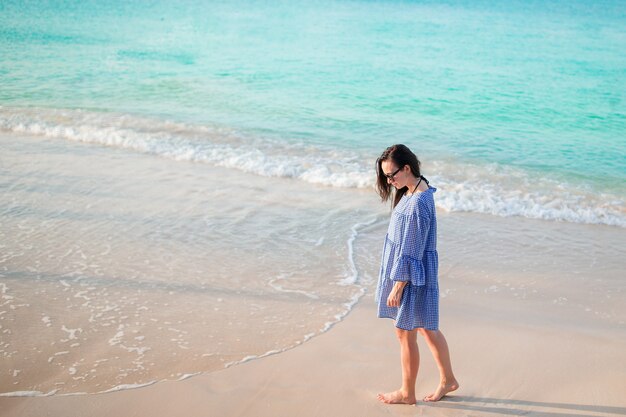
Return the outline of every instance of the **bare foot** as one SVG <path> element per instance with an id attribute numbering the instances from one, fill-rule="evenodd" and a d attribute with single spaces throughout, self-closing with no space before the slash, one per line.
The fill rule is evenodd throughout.
<path id="1" fill-rule="evenodd" d="M 411 396 L 407 394 L 400 390 L 388 393 L 378 394 L 378 399 L 382 402 L 389 404 L 416 404 L 416 399 L 414 395 Z"/>
<path id="2" fill-rule="evenodd" d="M 441 383 L 438 387 L 435 392 L 423 398 L 423 400 L 429 402 L 433 402 L 438 401 L 448 393 L 454 391 L 459 388 L 458 381 L 454 380 L 449 383 Z"/>

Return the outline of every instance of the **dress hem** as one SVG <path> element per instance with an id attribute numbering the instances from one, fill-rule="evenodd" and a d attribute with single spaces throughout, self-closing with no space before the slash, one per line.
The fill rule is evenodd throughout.
<path id="1" fill-rule="evenodd" d="M 405 328 L 397 325 L 397 320 L 395 317 L 389 316 L 384 316 L 378 315 L 378 318 L 395 320 L 394 321 L 396 322 L 395 327 L 403 330 L 410 331 L 417 329 L 423 329 L 433 331 L 438 331 L 439 329 L 437 325 L 437 328 L 429 328 L 425 326 L 418 326 L 411 328 Z"/>

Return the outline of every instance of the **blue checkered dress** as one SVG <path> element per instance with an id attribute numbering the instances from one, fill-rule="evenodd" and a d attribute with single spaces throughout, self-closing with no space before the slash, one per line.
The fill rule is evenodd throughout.
<path id="1" fill-rule="evenodd" d="M 437 331 L 439 322 L 438 257 L 436 247 L 437 229 L 435 208 L 433 194 L 437 188 L 431 187 L 426 191 L 403 197 L 393 211 L 383 248 L 381 267 L 376 295 L 378 306 L 378 317 L 394 319 L 396 327 L 406 330 L 421 328 Z M 387 307 L 386 302 L 395 281 L 408 281 L 404 289 L 399 307 Z"/>

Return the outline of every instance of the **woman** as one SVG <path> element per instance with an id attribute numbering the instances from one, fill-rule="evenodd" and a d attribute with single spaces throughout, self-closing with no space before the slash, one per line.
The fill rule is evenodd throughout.
<path id="1" fill-rule="evenodd" d="M 399 390 L 378 395 L 379 400 L 392 404 L 416 404 L 415 386 L 419 365 L 419 352 L 417 342 L 417 332 L 424 337 L 437 363 L 440 374 L 440 383 L 434 392 L 425 397 L 423 401 L 438 401 L 446 394 L 457 389 L 459 385 L 453 374 L 446 339 L 438 329 L 438 256 L 436 248 L 437 225 L 433 194 L 436 191 L 420 173 L 420 163 L 414 153 L 406 146 L 400 144 L 388 147 L 376 161 L 377 177 L 377 190 L 384 202 L 393 197 L 393 211 L 383 249 L 382 262 L 377 291 L 378 313 L 379 318 L 391 318 L 395 320 L 396 334 L 400 343 L 402 374 L 402 384 Z M 395 187 L 394 193 L 391 186 Z"/>

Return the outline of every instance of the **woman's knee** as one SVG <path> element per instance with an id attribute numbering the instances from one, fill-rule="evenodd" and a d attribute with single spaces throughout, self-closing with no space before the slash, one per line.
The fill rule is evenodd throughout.
<path id="1" fill-rule="evenodd" d="M 439 330 L 431 330 L 422 328 L 421 330 L 420 328 L 420 333 L 425 339 L 429 340 L 433 340 L 437 338 L 439 334 Z"/>
<path id="2" fill-rule="evenodd" d="M 396 328 L 396 335 L 400 343 L 404 343 L 414 341 L 416 338 L 416 331 L 414 330 L 406 330 L 398 328 Z"/>
<path id="3" fill-rule="evenodd" d="M 395 329 L 396 337 L 397 337 L 399 341 L 401 341 L 407 338 L 408 331 L 398 328 Z"/>

